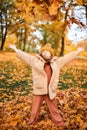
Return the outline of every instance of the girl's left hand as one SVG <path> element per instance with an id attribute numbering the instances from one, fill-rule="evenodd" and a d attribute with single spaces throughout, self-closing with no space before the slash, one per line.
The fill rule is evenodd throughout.
<path id="1" fill-rule="evenodd" d="M 85 50 L 83 47 L 78 47 L 77 51 L 76 52 L 77 54 Z"/>

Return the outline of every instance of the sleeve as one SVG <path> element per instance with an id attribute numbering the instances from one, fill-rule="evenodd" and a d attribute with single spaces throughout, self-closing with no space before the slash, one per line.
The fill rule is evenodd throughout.
<path id="1" fill-rule="evenodd" d="M 74 52 L 71 52 L 67 54 L 62 57 L 61 57 L 57 60 L 57 64 L 61 67 L 60 68 L 64 66 L 73 60 L 77 58 L 77 56 L 76 51 L 72 51 Z"/>
<path id="2" fill-rule="evenodd" d="M 21 60 L 26 63 L 32 67 L 34 63 L 34 56 L 31 55 L 27 53 L 20 50 L 19 49 L 16 53 L 16 56 Z"/>

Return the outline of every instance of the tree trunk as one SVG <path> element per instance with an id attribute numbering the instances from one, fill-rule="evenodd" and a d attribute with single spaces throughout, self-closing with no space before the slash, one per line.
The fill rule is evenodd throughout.
<path id="1" fill-rule="evenodd" d="M 85 6 L 86 10 L 86 26 L 87 24 L 87 5 Z"/>
<path id="2" fill-rule="evenodd" d="M 64 54 L 65 42 L 65 37 L 63 35 L 62 38 L 61 47 L 60 56 L 63 56 Z M 68 12 L 67 10 L 65 14 L 65 20 L 64 18 L 65 22 L 67 20 Z M 71 0 L 71 2 L 69 6 L 72 4 L 73 0 Z M 65 28 L 64 32 L 66 30 Z"/>
<path id="3" fill-rule="evenodd" d="M 61 48 L 60 55 L 61 56 L 65 55 L 64 54 L 64 37 L 62 36 Z"/>
<path id="4" fill-rule="evenodd" d="M 24 38 L 24 44 L 23 51 L 25 51 L 26 47 L 26 29 L 25 27 Z"/>
<path id="5" fill-rule="evenodd" d="M 7 10 L 6 13 L 5 19 L 6 25 L 4 27 L 3 23 L 2 14 L 1 17 L 1 34 L 2 36 L 1 41 L 2 39 L 0 50 L 3 50 L 6 38 L 7 32 Z M 2 13 L 2 12 L 1 11 L 1 13 Z"/>
<path id="6" fill-rule="evenodd" d="M 64 54 L 65 42 L 65 37 L 63 35 L 62 38 L 61 47 L 60 56 L 63 56 Z M 67 18 L 68 12 L 66 10 L 65 19 L 66 22 Z M 65 31 L 65 30 L 64 29 L 64 31 Z"/>
<path id="7" fill-rule="evenodd" d="M 2 36 L 2 43 L 1 43 L 1 47 L 0 50 L 3 50 L 4 47 L 5 41 L 6 40 L 6 35 L 7 35 L 7 27 L 4 36 Z M 3 35 L 3 34 L 2 35 Z"/>

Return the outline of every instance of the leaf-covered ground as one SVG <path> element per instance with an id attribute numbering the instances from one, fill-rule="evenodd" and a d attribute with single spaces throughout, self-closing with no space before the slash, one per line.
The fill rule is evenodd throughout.
<path id="1" fill-rule="evenodd" d="M 31 110 L 32 96 L 32 76 L 30 67 L 25 64 L 18 59 L 16 57 L 14 53 L 10 53 L 2 52 L 4 53 L 0 53 L 0 130 L 86 130 L 87 128 L 87 61 L 85 60 L 76 60 L 61 69 L 60 76 L 59 88 L 57 91 L 57 95 L 56 97 L 58 105 L 58 108 L 62 115 L 64 119 L 66 124 L 66 128 L 58 128 L 53 126 L 50 117 L 51 119 L 50 114 L 46 105 L 44 101 L 39 115 L 39 116 L 37 124 L 35 126 L 31 127 L 27 125 L 27 122 L 29 118 Z"/>

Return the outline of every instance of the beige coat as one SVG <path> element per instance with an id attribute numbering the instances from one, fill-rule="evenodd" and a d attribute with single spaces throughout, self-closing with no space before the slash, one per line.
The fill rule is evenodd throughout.
<path id="1" fill-rule="evenodd" d="M 53 71 L 52 75 L 49 85 L 49 87 L 47 87 L 47 76 L 44 70 L 44 66 L 45 62 L 43 58 L 40 55 L 32 56 L 29 54 L 27 54 L 27 53 L 20 50 L 19 49 L 17 53 L 16 53 L 18 58 L 19 58 L 30 66 L 32 67 L 32 71 L 33 83 L 33 93 L 37 95 L 44 95 L 49 93 L 50 100 L 51 99 L 53 99 L 56 95 L 56 90 L 58 86 L 59 78 L 59 74 L 61 67 L 62 67 L 68 63 L 69 62 L 73 60 L 77 57 L 76 52 L 74 51 L 70 53 L 65 55 L 65 56 L 58 58 L 55 56 L 52 58 L 51 63 L 52 73 Z M 50 88 L 49 89 L 49 90 L 46 89 Z"/>

